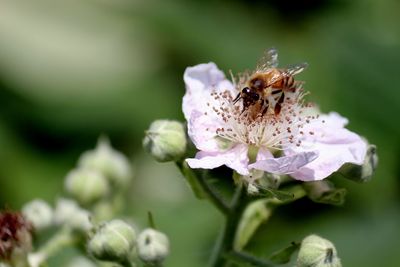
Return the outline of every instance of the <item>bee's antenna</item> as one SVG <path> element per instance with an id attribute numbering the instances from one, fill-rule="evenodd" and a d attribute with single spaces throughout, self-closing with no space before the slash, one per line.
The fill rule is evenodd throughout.
<path id="1" fill-rule="evenodd" d="M 233 101 L 233 104 L 235 104 L 242 98 L 240 92 L 235 98 Z"/>

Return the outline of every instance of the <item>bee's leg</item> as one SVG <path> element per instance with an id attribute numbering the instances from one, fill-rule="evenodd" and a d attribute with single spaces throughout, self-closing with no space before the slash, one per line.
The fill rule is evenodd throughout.
<path id="1" fill-rule="evenodd" d="M 243 106 L 242 110 L 240 114 L 241 115 L 247 110 L 250 105 L 249 101 L 247 100 L 249 99 L 243 98 Z"/>
<path id="2" fill-rule="evenodd" d="M 262 118 L 264 116 L 267 111 L 269 107 L 269 102 L 267 98 L 264 102 L 265 106 L 263 110 L 262 111 Z"/>
<path id="3" fill-rule="evenodd" d="M 247 109 L 248 111 L 248 108 L 256 103 L 254 100 L 246 96 L 240 98 L 244 99 L 243 100 L 243 106 L 242 110 L 240 114 L 243 114 Z"/>
<path id="4" fill-rule="evenodd" d="M 241 93 L 237 93 L 239 94 L 234 98 L 236 99 L 233 99 L 233 104 L 235 104 L 239 101 L 241 97 Z"/>
<path id="5" fill-rule="evenodd" d="M 242 115 L 246 110 L 247 109 L 245 105 L 244 104 L 241 112 L 240 115 Z"/>
<path id="6" fill-rule="evenodd" d="M 242 110 L 240 114 L 241 115 L 247 110 L 249 106 L 247 105 L 248 106 L 244 105 L 243 106 Z"/>
<path id="7" fill-rule="evenodd" d="M 274 110 L 275 115 L 279 115 L 282 107 L 281 104 L 283 103 L 285 96 L 284 92 L 282 90 L 282 93 L 280 97 L 275 105 Z"/>
<path id="8" fill-rule="evenodd" d="M 271 92 L 271 95 L 275 95 L 283 91 L 281 90 L 283 89 L 275 89 L 273 88 Z"/>

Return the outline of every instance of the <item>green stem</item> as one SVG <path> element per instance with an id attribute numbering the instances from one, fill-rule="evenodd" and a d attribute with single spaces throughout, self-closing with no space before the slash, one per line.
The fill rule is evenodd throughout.
<path id="1" fill-rule="evenodd" d="M 229 206 L 219 193 L 212 188 L 207 182 L 205 178 L 206 178 L 206 173 L 204 172 L 199 178 L 199 182 L 202 187 L 207 194 L 212 203 L 224 214 L 228 214 L 230 212 L 230 208 Z"/>
<path id="2" fill-rule="evenodd" d="M 255 266 L 262 267 L 271 267 L 275 266 L 275 264 L 265 259 L 260 258 L 245 252 L 241 251 L 231 251 L 231 252 L 225 255 L 228 259 L 230 259 L 239 263 L 249 263 Z"/>
<path id="3" fill-rule="evenodd" d="M 76 243 L 78 239 L 76 235 L 73 233 L 71 229 L 64 228 L 46 243 L 39 251 L 43 253 L 49 257 L 57 253 L 64 248 L 72 245 Z"/>
<path id="4" fill-rule="evenodd" d="M 239 184 L 233 197 L 230 207 L 230 212 L 227 214 L 224 227 L 218 239 L 211 258 L 211 262 L 210 266 L 215 267 L 222 267 L 231 259 L 238 261 L 250 263 L 256 266 L 265 267 L 269 267 L 274 266 L 274 264 L 264 259 L 259 258 L 245 252 L 235 250 L 233 246 L 237 228 L 242 217 L 244 211 L 251 200 L 247 195 L 243 185 Z M 281 205 L 290 203 L 303 197 L 307 194 L 301 185 L 295 185 L 287 188 L 286 190 L 292 193 L 294 197 L 288 202 L 284 202 L 277 200 L 270 200 L 272 205 Z"/>
<path id="5" fill-rule="evenodd" d="M 79 239 L 77 235 L 73 233 L 72 229 L 67 228 L 63 228 L 58 232 L 49 240 L 36 252 L 30 255 L 31 260 L 30 263 L 31 267 L 35 267 L 42 266 L 46 262 L 48 258 L 54 255 L 66 247 L 71 246 L 77 243 Z"/>
<path id="6" fill-rule="evenodd" d="M 183 160 L 175 163 L 176 164 L 184 176 L 196 180 L 197 184 L 203 194 L 225 215 L 225 220 L 223 228 L 217 240 L 210 259 L 210 267 L 224 267 L 230 259 L 236 259 L 236 261 L 251 263 L 256 266 L 265 267 L 275 266 L 273 264 L 265 260 L 256 257 L 248 253 L 235 251 L 233 247 L 238 225 L 247 206 L 251 200 L 247 195 L 245 187 L 241 181 L 237 186 L 236 190 L 229 205 L 222 197 L 206 180 L 206 172 L 199 176 L 194 172 L 185 168 Z M 283 202 L 278 200 L 271 200 L 271 205 L 280 205 L 289 203 L 305 196 L 305 190 L 299 185 L 288 187 L 287 191 L 293 192 L 294 198 L 287 202 Z"/>
<path id="7" fill-rule="evenodd" d="M 246 194 L 243 184 L 239 184 L 233 197 L 230 207 L 230 211 L 226 217 L 224 226 L 222 231 L 217 241 L 212 254 L 210 262 L 210 266 L 215 267 L 223 267 L 226 263 L 225 254 L 233 250 L 233 244 L 236 232 L 237 227 L 241 218 L 243 211 L 247 205 Z"/>
<path id="8" fill-rule="evenodd" d="M 198 183 L 201 187 L 203 192 L 207 195 L 207 197 L 223 214 L 227 214 L 231 211 L 229 206 L 220 194 L 213 188 L 209 184 L 206 180 L 206 172 L 204 172 L 200 175 L 198 175 L 193 172 L 189 174 L 187 174 L 184 170 L 183 162 L 179 161 L 180 162 L 176 162 L 176 164 L 183 175 L 194 175 Z"/>

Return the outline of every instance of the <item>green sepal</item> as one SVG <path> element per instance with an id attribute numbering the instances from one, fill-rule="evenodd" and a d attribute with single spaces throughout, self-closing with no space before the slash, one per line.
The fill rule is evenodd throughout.
<path id="1" fill-rule="evenodd" d="M 148 216 L 147 220 L 148 218 L 148 227 L 153 229 L 157 229 L 155 223 L 153 215 L 151 211 L 148 211 L 147 216 L 148 214 L 147 218 Z"/>
<path id="2" fill-rule="evenodd" d="M 294 198 L 294 194 L 290 192 L 269 188 L 261 188 L 260 191 L 261 194 L 265 196 L 263 197 L 270 198 L 275 198 L 283 202 L 287 202 L 293 200 Z"/>
<path id="3" fill-rule="evenodd" d="M 318 181 L 304 183 L 303 186 L 307 193 L 307 196 L 313 201 L 319 203 L 334 205 L 343 205 L 345 201 L 345 198 L 347 191 L 345 188 L 335 188 L 334 184 L 330 181 L 326 180 Z"/>
<path id="4" fill-rule="evenodd" d="M 345 201 L 345 197 L 347 193 L 347 190 L 344 188 L 338 188 L 340 189 L 335 189 L 331 191 L 325 193 L 318 199 L 313 201 L 320 203 L 333 205 L 337 205 L 338 206 L 343 205 Z"/>
<path id="5" fill-rule="evenodd" d="M 291 259 L 291 257 L 300 247 L 300 243 L 296 242 L 292 242 L 290 246 L 287 247 L 277 251 L 272 254 L 269 258 L 271 261 L 277 264 L 284 264 L 288 263 Z"/>
<path id="6" fill-rule="evenodd" d="M 363 183 L 370 181 L 376 169 L 378 164 L 378 160 L 377 149 L 375 145 L 369 144 L 365 158 L 363 164 L 359 165 L 350 163 L 346 163 L 339 169 L 338 173 L 342 174 L 346 178 L 356 182 Z"/>

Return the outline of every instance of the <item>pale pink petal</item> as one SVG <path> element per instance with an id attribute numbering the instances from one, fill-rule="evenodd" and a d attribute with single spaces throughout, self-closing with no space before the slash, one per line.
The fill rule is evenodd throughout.
<path id="1" fill-rule="evenodd" d="M 212 91 L 218 91 L 227 90 L 232 91 L 234 90 L 233 85 L 230 81 L 226 79 L 224 73 L 218 69 L 215 63 L 210 62 L 206 64 L 200 64 L 186 69 L 184 75 L 184 80 L 186 88 L 186 92 L 183 98 L 183 102 L 182 107 L 185 117 L 189 122 L 193 109 L 203 113 L 210 108 L 206 104 L 214 98 L 210 95 Z"/>
<path id="2" fill-rule="evenodd" d="M 268 149 L 261 147 L 258 152 L 257 156 L 256 161 L 267 160 L 265 159 L 273 158 L 273 157 L 272 153 Z"/>
<path id="3" fill-rule="evenodd" d="M 303 143 L 301 147 L 296 149 L 292 148 L 284 152 L 287 154 L 291 154 L 296 153 L 300 150 L 309 150 L 318 151 L 319 155 L 317 159 L 290 175 L 296 179 L 306 181 L 322 180 L 338 170 L 343 164 L 347 163 L 362 164 L 366 155 L 367 147 L 367 143 L 358 135 L 342 127 L 347 123 L 347 119 L 341 117 L 336 113 L 329 113 L 331 114 L 321 116 L 321 120 L 325 120 L 325 123 L 314 122 L 307 126 L 307 131 L 313 131 L 315 135 L 307 136 L 303 139 Z"/>
<path id="4" fill-rule="evenodd" d="M 348 123 L 348 119 L 335 112 L 331 112 L 328 114 L 324 114 L 320 115 L 321 120 L 325 120 L 324 124 L 319 124 L 314 122 L 314 128 L 317 127 L 326 127 L 341 128 L 345 127 Z"/>
<path id="5" fill-rule="evenodd" d="M 247 149 L 248 149 L 246 145 L 239 144 L 229 150 L 222 152 L 207 152 L 201 151 L 196 154 L 196 158 L 192 159 L 185 159 L 190 167 L 192 168 L 213 169 L 225 165 L 242 175 L 248 175 L 249 173 L 247 165 L 248 165 Z"/>
<path id="6" fill-rule="evenodd" d="M 220 126 L 219 121 L 210 119 L 210 117 L 196 111 L 193 111 L 190 119 L 188 122 L 188 134 L 193 143 L 196 147 L 199 150 L 211 152 L 217 152 L 222 150 L 221 145 L 216 138 L 216 129 Z"/>
<path id="7" fill-rule="evenodd" d="M 271 157 L 263 160 L 258 160 L 254 163 L 249 165 L 249 168 L 259 169 L 270 173 L 279 174 L 289 174 L 299 170 L 302 167 L 316 159 L 318 155 L 316 152 L 311 151 L 309 152 L 305 152 L 297 153 L 292 155 L 275 158 Z"/>
<path id="8" fill-rule="evenodd" d="M 188 122 L 188 132 L 189 136 L 195 145 L 197 149 L 209 152 L 217 152 L 222 151 L 227 148 L 220 145 L 222 144 L 216 138 L 216 130 L 223 126 L 221 118 L 217 116 L 212 108 L 214 106 L 219 106 L 221 103 L 215 104 L 214 96 L 211 95 L 212 92 L 232 91 L 232 95 L 234 89 L 232 83 L 226 79 L 222 71 L 220 71 L 214 63 L 210 63 L 206 64 L 200 64 L 196 66 L 187 68 L 184 74 L 184 79 L 186 87 L 186 93 L 183 98 L 183 102 L 182 107 L 184 115 Z"/>

